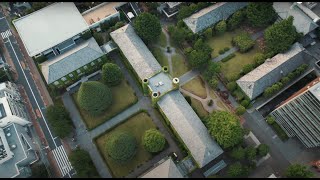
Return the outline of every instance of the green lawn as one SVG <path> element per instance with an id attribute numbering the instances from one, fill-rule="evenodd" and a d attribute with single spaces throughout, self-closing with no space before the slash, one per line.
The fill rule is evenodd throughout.
<path id="1" fill-rule="evenodd" d="M 174 77 L 179 77 L 189 71 L 190 69 L 186 61 L 182 55 L 178 53 L 172 56 L 172 70 L 173 72 L 169 73 Z"/>
<path id="2" fill-rule="evenodd" d="M 153 123 L 151 118 L 149 117 L 147 113 L 142 112 L 130 118 L 110 131 L 105 133 L 96 139 L 95 141 L 100 152 L 107 164 L 109 168 L 112 172 L 113 176 L 118 178 L 126 176 L 138 166 L 144 163 L 152 158 L 152 154 L 151 154 L 145 150 L 142 144 L 142 137 L 145 131 L 151 128 L 156 128 L 155 124 Z M 116 131 L 128 131 L 132 133 L 137 140 L 138 146 L 137 152 L 133 159 L 128 162 L 124 164 L 120 164 L 110 158 L 106 152 L 105 143 L 109 136 Z"/>
<path id="3" fill-rule="evenodd" d="M 180 88 L 182 88 L 187 91 L 200 97 L 204 99 L 207 97 L 205 86 L 205 85 L 204 81 L 199 77 L 201 76 L 198 76 L 194 78 L 190 81 L 185 84 Z"/>
<path id="4" fill-rule="evenodd" d="M 123 79 L 122 83 L 117 86 L 113 87 L 111 87 L 112 93 L 113 102 L 112 104 L 102 115 L 94 117 L 89 114 L 84 110 L 80 109 L 76 100 L 77 92 L 73 94 L 73 96 L 74 100 L 78 107 L 78 109 L 89 130 L 93 129 L 108 120 L 124 110 L 136 102 L 137 102 L 137 98 L 133 90 L 128 83 L 124 80 Z"/>
<path id="5" fill-rule="evenodd" d="M 201 102 L 198 100 L 194 98 L 190 97 L 191 99 L 191 105 L 192 107 L 195 111 L 199 117 L 201 119 L 205 117 L 209 114 L 204 108 Z"/>
<path id="6" fill-rule="evenodd" d="M 239 29 L 236 30 L 231 32 L 226 32 L 220 35 L 216 35 L 214 36 L 209 40 L 207 42 L 213 50 L 212 54 L 212 58 L 219 56 L 219 50 L 223 49 L 227 47 L 232 48 L 232 38 L 241 32 L 243 32 Z"/>
<path id="7" fill-rule="evenodd" d="M 162 47 L 166 47 L 165 48 L 167 47 L 167 43 L 165 34 L 162 32 L 161 33 L 161 34 L 159 38 L 159 41 L 156 43 Z"/>
<path id="8" fill-rule="evenodd" d="M 243 53 L 235 52 L 236 56 L 228 61 L 227 62 L 223 62 L 221 67 L 221 71 L 227 79 L 228 79 L 235 75 L 240 74 L 241 71 L 243 67 L 247 64 L 254 63 L 254 59 L 253 58 L 256 53 L 260 52 L 260 51 L 257 44 L 251 50 L 247 52 L 242 54 Z"/>
<path id="9" fill-rule="evenodd" d="M 151 51 L 154 56 L 157 60 L 161 66 L 169 66 L 168 60 L 164 53 L 163 52 L 159 47 L 152 47 Z"/>

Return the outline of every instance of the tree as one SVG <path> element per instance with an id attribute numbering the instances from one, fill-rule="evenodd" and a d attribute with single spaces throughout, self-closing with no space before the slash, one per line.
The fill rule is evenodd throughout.
<path id="1" fill-rule="evenodd" d="M 233 91 L 237 88 L 237 85 L 235 81 L 231 81 L 233 82 L 229 82 L 227 85 L 227 89 L 232 92 Z"/>
<path id="2" fill-rule="evenodd" d="M 257 152 L 256 148 L 252 147 L 254 146 L 250 146 L 246 148 L 246 156 L 248 159 L 249 160 L 254 160 L 256 158 Z"/>
<path id="3" fill-rule="evenodd" d="M 98 44 L 100 46 L 104 44 L 104 41 L 102 35 L 99 33 L 95 32 L 94 34 L 93 32 L 93 36 Z"/>
<path id="4" fill-rule="evenodd" d="M 264 54 L 260 53 L 256 53 L 253 58 L 256 64 L 259 65 L 263 64 L 266 59 L 266 56 Z"/>
<path id="5" fill-rule="evenodd" d="M 99 115 L 107 109 L 112 103 L 112 94 L 110 88 L 102 83 L 97 81 L 88 81 L 82 83 L 79 89 L 77 97 L 77 100 L 80 107 L 81 108 L 89 112 L 90 115 L 95 116 Z"/>
<path id="6" fill-rule="evenodd" d="M 132 159 L 136 153 L 137 151 L 137 143 L 135 138 L 131 133 L 127 132 L 123 132 L 119 131 L 120 132 L 114 132 L 114 133 L 110 135 L 106 142 L 106 150 L 109 156 L 114 160 L 120 163 L 123 163 L 128 161 Z"/>
<path id="7" fill-rule="evenodd" d="M 219 34 L 220 34 L 224 33 L 227 29 L 227 25 L 225 20 L 223 20 L 221 21 L 215 25 L 215 31 Z"/>
<path id="8" fill-rule="evenodd" d="M 240 104 L 246 108 L 250 105 L 250 101 L 246 99 L 245 99 L 243 100 L 242 100 Z"/>
<path id="9" fill-rule="evenodd" d="M 240 10 L 239 10 L 233 14 L 227 22 L 227 27 L 229 30 L 233 30 L 241 24 L 241 21 L 242 23 L 245 19 L 246 15 L 246 11 L 242 9 Z"/>
<path id="10" fill-rule="evenodd" d="M 77 172 L 77 177 L 80 178 L 98 178 L 99 176 L 97 171 L 89 154 L 87 151 L 77 148 L 77 149 L 72 151 L 69 156 L 69 159 L 72 165 L 75 169 Z"/>
<path id="11" fill-rule="evenodd" d="M 181 46 L 181 45 L 185 40 L 187 35 L 184 29 L 185 28 L 174 28 L 171 33 L 171 38 L 172 36 L 173 43 L 179 46 Z"/>
<path id="12" fill-rule="evenodd" d="M 264 94 L 262 94 L 266 97 L 270 97 L 275 91 L 274 90 L 274 88 L 270 87 L 268 87 L 264 90 Z"/>
<path id="13" fill-rule="evenodd" d="M 72 130 L 72 122 L 68 111 L 67 111 L 63 105 L 57 104 L 55 105 L 50 105 L 46 110 L 46 117 L 48 120 L 56 135 L 60 137 L 61 138 L 63 138 L 69 135 Z"/>
<path id="14" fill-rule="evenodd" d="M 138 35 L 147 43 L 148 43 L 154 40 L 154 39 L 158 39 L 161 33 L 161 27 L 159 19 L 155 16 L 149 13 L 143 12 L 145 13 L 141 13 L 135 20 L 133 24 L 134 27 Z"/>
<path id="15" fill-rule="evenodd" d="M 258 155 L 261 156 L 265 156 L 269 153 L 269 149 L 268 145 L 265 144 L 261 144 L 257 147 L 258 151 Z"/>
<path id="16" fill-rule="evenodd" d="M 121 21 L 117 22 L 115 25 L 115 29 L 118 29 L 124 26 L 125 24 L 125 22 Z M 121 10 L 121 12 L 122 12 L 122 11 Z"/>
<path id="17" fill-rule="evenodd" d="M 246 111 L 245 107 L 241 105 L 239 105 L 236 109 L 236 113 L 237 115 L 241 115 L 245 113 Z"/>
<path id="18" fill-rule="evenodd" d="M 236 147 L 238 148 L 233 148 L 233 150 L 231 152 L 230 156 L 236 160 L 241 160 L 245 158 L 246 151 L 245 150 L 245 149 L 240 146 Z"/>
<path id="19" fill-rule="evenodd" d="M 228 112 L 222 111 L 218 111 L 214 113 L 209 115 L 205 120 L 206 125 L 210 134 L 215 138 L 219 145 L 220 145 L 224 148 L 227 148 L 232 147 L 242 142 L 243 138 L 243 131 L 240 124 L 239 119 L 234 115 Z"/>
<path id="20" fill-rule="evenodd" d="M 233 177 L 238 177 L 243 175 L 243 170 L 242 166 L 240 162 L 237 162 L 229 166 L 229 167 L 227 171 L 228 176 Z"/>
<path id="21" fill-rule="evenodd" d="M 212 36 L 212 29 L 211 28 L 207 28 L 204 33 L 205 36 L 208 41 Z"/>
<path id="22" fill-rule="evenodd" d="M 31 178 L 49 178 L 47 170 L 44 164 L 39 164 L 41 165 L 32 165 L 31 168 L 32 173 Z"/>
<path id="23" fill-rule="evenodd" d="M 298 32 L 297 34 L 296 29 L 293 25 L 293 17 L 291 16 L 287 19 L 285 19 L 279 22 L 274 24 L 266 29 L 264 35 L 265 40 L 267 49 L 268 51 L 272 51 L 277 53 L 284 52 L 290 48 L 293 43 L 294 43 L 298 36 Z"/>
<path id="24" fill-rule="evenodd" d="M 109 86 L 115 86 L 121 83 L 123 79 L 123 75 L 119 66 L 115 64 L 111 63 L 107 63 L 102 66 L 102 80 Z"/>
<path id="25" fill-rule="evenodd" d="M 155 153 L 162 151 L 164 149 L 166 142 L 166 140 L 163 134 L 157 130 L 155 129 L 148 129 L 144 134 L 142 142 L 143 145 L 148 152 Z"/>
<path id="26" fill-rule="evenodd" d="M 216 76 L 216 74 L 221 72 L 221 64 L 218 63 L 213 61 L 209 61 L 208 65 L 204 73 L 204 78 L 208 81 L 212 79 L 212 78 Z"/>
<path id="27" fill-rule="evenodd" d="M 252 64 L 246 64 L 242 69 L 242 73 L 245 74 L 249 73 L 250 72 L 254 69 L 254 65 Z"/>
<path id="28" fill-rule="evenodd" d="M 45 7 L 50 4 L 47 2 L 33 2 L 32 4 L 32 8 L 36 11 Z"/>
<path id="29" fill-rule="evenodd" d="M 217 78 L 211 78 L 213 79 L 209 80 L 209 82 L 208 82 L 210 87 L 214 89 L 215 89 L 219 86 L 218 85 L 219 82 Z"/>
<path id="30" fill-rule="evenodd" d="M 286 173 L 285 172 L 286 177 L 291 178 L 310 178 L 314 176 L 314 175 L 311 171 L 306 168 L 308 167 L 303 165 L 297 164 L 293 164 L 291 165 L 287 168 Z"/>
<path id="31" fill-rule="evenodd" d="M 196 68 L 201 66 L 205 64 L 210 60 L 206 54 L 205 55 L 202 51 L 192 50 L 190 54 L 189 53 L 187 57 L 189 64 L 192 66 L 190 67 Z"/>
<path id="32" fill-rule="evenodd" d="M 272 23 L 276 20 L 277 16 L 277 14 L 274 9 L 273 7 L 273 3 L 271 2 L 249 2 L 249 3 L 246 9 L 246 15 L 248 20 L 253 26 L 260 27 L 265 27 Z"/>
<path id="33" fill-rule="evenodd" d="M 181 20 L 191 15 L 194 11 L 191 6 L 182 6 L 179 10 L 178 14 L 177 15 L 177 19 L 180 20 Z"/>
<path id="34" fill-rule="evenodd" d="M 255 45 L 255 41 L 251 39 L 250 35 L 247 33 L 242 33 L 238 35 L 232 39 L 232 43 L 240 49 L 238 50 L 242 53 L 246 52 L 252 48 Z"/>
<path id="35" fill-rule="evenodd" d="M 275 118 L 271 116 L 267 116 L 266 122 L 270 125 L 274 124 L 275 122 Z"/>

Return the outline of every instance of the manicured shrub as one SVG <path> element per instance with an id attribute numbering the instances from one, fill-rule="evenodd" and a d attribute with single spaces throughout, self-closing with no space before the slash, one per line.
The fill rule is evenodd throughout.
<path id="1" fill-rule="evenodd" d="M 236 160 L 241 160 L 245 158 L 246 151 L 245 150 L 245 149 L 240 146 L 237 147 L 232 149 L 232 152 L 231 150 L 230 156 Z"/>
<path id="2" fill-rule="evenodd" d="M 255 68 L 253 64 L 246 64 L 242 69 L 242 73 L 245 74 L 249 73 L 250 72 Z"/>
<path id="3" fill-rule="evenodd" d="M 128 161 L 132 159 L 136 153 L 137 149 L 137 143 L 135 137 L 131 134 L 127 132 L 114 132 L 114 133 L 110 135 L 105 144 L 107 153 L 111 158 L 119 163 L 123 163 Z"/>
<path id="4" fill-rule="evenodd" d="M 252 48 L 255 44 L 255 41 L 251 39 L 250 35 L 247 33 L 242 33 L 238 35 L 239 36 L 234 37 L 232 41 L 234 45 L 238 47 L 240 52 L 242 53 L 246 52 Z"/>
<path id="5" fill-rule="evenodd" d="M 78 92 L 77 99 L 78 102 L 80 107 L 81 108 L 87 111 L 92 115 L 94 116 L 99 115 L 107 109 L 112 103 L 112 95 L 111 91 L 109 87 L 100 82 L 94 81 L 86 81 L 88 82 L 83 82 L 80 87 Z"/>
<path id="6" fill-rule="evenodd" d="M 104 43 L 104 41 L 102 35 L 99 33 L 95 33 L 97 32 L 93 33 L 93 36 L 97 42 L 99 46 L 103 45 Z"/>
<path id="7" fill-rule="evenodd" d="M 299 164 L 291 164 L 287 169 L 285 173 L 285 176 L 289 178 L 310 178 L 314 176 L 313 172 L 308 169 L 308 166 Z"/>
<path id="8" fill-rule="evenodd" d="M 239 177 L 243 175 L 244 175 L 243 167 L 240 162 L 238 162 L 231 164 L 228 168 L 227 173 L 229 177 Z"/>
<path id="9" fill-rule="evenodd" d="M 236 82 L 232 81 L 234 82 L 229 82 L 227 85 L 227 89 L 232 92 L 233 91 L 237 88 L 237 86 Z"/>
<path id="10" fill-rule="evenodd" d="M 148 152 L 155 153 L 162 151 L 164 149 L 166 142 L 166 140 L 163 134 L 157 130 L 155 129 L 148 129 L 144 134 L 143 138 L 142 143 L 144 147 Z"/>
<path id="11" fill-rule="evenodd" d="M 258 151 L 258 155 L 261 156 L 265 156 L 269 153 L 269 149 L 268 145 L 265 144 L 261 144 L 257 147 Z"/>
<path id="12" fill-rule="evenodd" d="M 224 50 L 226 52 L 230 50 L 230 48 L 229 47 L 225 47 Z"/>
<path id="13" fill-rule="evenodd" d="M 211 28 L 207 28 L 204 33 L 204 35 L 208 41 L 212 36 L 212 29 Z"/>
<path id="14" fill-rule="evenodd" d="M 217 79 L 216 78 L 212 78 L 208 83 L 211 88 L 216 89 L 218 87 L 218 83 L 219 83 Z"/>
<path id="15" fill-rule="evenodd" d="M 246 148 L 246 156 L 248 160 L 254 160 L 256 158 L 257 152 L 256 148 L 252 147 L 254 146 L 250 146 Z"/>
<path id="16" fill-rule="evenodd" d="M 107 63 L 103 65 L 102 70 L 102 80 L 109 86 L 115 86 L 119 84 L 120 84 L 123 79 L 123 75 L 119 66 L 115 64 L 111 63 Z"/>
<path id="17" fill-rule="evenodd" d="M 227 26 L 228 30 L 233 30 L 241 24 L 241 21 L 242 23 L 245 19 L 246 15 L 246 11 L 242 9 L 240 10 L 239 10 L 232 15 L 227 22 Z"/>
<path id="18" fill-rule="evenodd" d="M 266 59 L 266 56 L 264 54 L 260 53 L 256 53 L 253 58 L 257 66 L 258 66 L 264 63 Z"/>
<path id="19" fill-rule="evenodd" d="M 222 62 L 226 62 L 236 56 L 235 53 L 231 53 L 233 54 L 230 54 L 221 60 Z"/>
<path id="20" fill-rule="evenodd" d="M 121 21 L 117 22 L 115 25 L 115 29 L 118 29 L 124 26 L 125 24 L 125 22 Z"/>
<path id="21" fill-rule="evenodd" d="M 281 78 L 280 82 L 285 85 L 286 84 L 290 81 L 290 78 L 286 76 L 282 78 Z"/>
<path id="22" fill-rule="evenodd" d="M 271 125 L 275 123 L 275 118 L 271 116 L 268 116 L 266 120 L 266 122 L 270 125 Z"/>
<path id="23" fill-rule="evenodd" d="M 213 100 L 211 98 L 208 102 L 208 106 L 212 106 L 213 104 Z"/>
<path id="24" fill-rule="evenodd" d="M 245 107 L 246 108 L 250 105 L 250 101 L 245 99 L 241 101 L 241 105 Z"/>
<path id="25" fill-rule="evenodd" d="M 224 33 L 227 29 L 227 26 L 226 21 L 223 20 L 221 21 L 215 25 L 215 29 L 216 33 L 220 34 Z"/>
<path id="26" fill-rule="evenodd" d="M 246 111 L 245 107 L 244 107 L 241 105 L 236 108 L 236 113 L 237 115 L 241 115 L 245 113 Z"/>

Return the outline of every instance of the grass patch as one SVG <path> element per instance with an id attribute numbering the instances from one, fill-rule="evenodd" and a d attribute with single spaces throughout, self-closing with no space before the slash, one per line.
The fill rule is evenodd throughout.
<path id="1" fill-rule="evenodd" d="M 161 66 L 169 66 L 168 60 L 164 53 L 163 52 L 159 47 L 152 47 L 152 50 L 151 48 L 152 53 L 155 57 Z"/>
<path id="2" fill-rule="evenodd" d="M 99 116 L 94 117 L 84 110 L 80 109 L 78 103 L 76 99 L 77 95 L 77 92 L 72 95 L 75 102 L 81 115 L 83 120 L 84 120 L 86 125 L 89 130 L 93 129 L 106 121 L 110 119 L 127 108 L 131 105 L 137 102 L 137 98 L 134 91 L 126 81 L 127 80 L 123 80 L 120 84 L 114 87 L 111 87 L 113 102 L 111 106 L 102 114 Z"/>
<path id="3" fill-rule="evenodd" d="M 172 58 L 172 70 L 173 72 L 169 73 L 174 77 L 179 77 L 189 71 L 190 69 L 186 61 L 182 55 L 177 53 L 178 54 L 173 55 Z"/>
<path id="4" fill-rule="evenodd" d="M 162 47 L 166 48 L 167 47 L 167 43 L 165 34 L 162 32 L 161 33 L 161 34 L 157 43 L 159 45 Z"/>
<path id="5" fill-rule="evenodd" d="M 284 141 L 288 140 L 288 136 L 287 135 L 284 131 L 280 126 L 281 125 L 279 125 L 275 122 L 271 125 L 278 136 L 282 141 Z"/>
<path id="6" fill-rule="evenodd" d="M 210 88 L 209 90 L 209 94 L 212 99 L 216 99 L 217 97 L 216 93 L 214 92 L 215 91 Z"/>
<path id="7" fill-rule="evenodd" d="M 206 92 L 205 85 L 204 81 L 202 80 L 200 76 L 198 76 L 194 78 L 190 81 L 182 86 L 183 89 L 202 98 L 205 99 L 207 96 Z"/>
<path id="8" fill-rule="evenodd" d="M 239 29 L 237 29 L 237 30 L 229 32 L 226 32 L 220 35 L 216 35 L 206 42 L 208 43 L 210 47 L 214 49 L 211 55 L 212 55 L 213 59 L 214 58 L 218 56 L 219 56 L 219 50 L 220 50 L 226 47 L 233 47 L 232 42 L 232 38 L 241 33 L 242 31 Z"/>
<path id="9" fill-rule="evenodd" d="M 227 79 L 229 79 L 234 76 L 239 75 L 243 67 L 248 64 L 253 63 L 254 63 L 254 59 L 253 58 L 256 53 L 260 52 L 258 45 L 255 45 L 251 50 L 243 54 L 238 52 L 235 52 L 236 56 L 228 61 L 226 62 L 221 63 L 221 71 Z"/>
<path id="10" fill-rule="evenodd" d="M 230 111 L 223 102 L 219 100 L 218 102 L 217 100 L 217 106 L 224 110 L 225 111 L 231 112 Z"/>
<path id="11" fill-rule="evenodd" d="M 151 128 L 156 128 L 156 127 L 152 120 L 147 113 L 142 112 L 135 115 L 116 127 L 110 131 L 105 133 L 97 138 L 95 141 L 99 150 L 107 164 L 109 168 L 112 172 L 113 176 L 118 178 L 123 177 L 127 175 L 135 169 L 136 167 L 141 165 L 152 158 L 152 154 L 145 150 L 142 144 L 142 137 L 145 131 Z M 106 152 L 105 143 L 108 138 L 111 134 L 117 131 L 128 131 L 133 134 L 137 141 L 138 147 L 136 155 L 131 160 L 124 164 L 120 164 L 110 158 Z"/>
<path id="12" fill-rule="evenodd" d="M 199 119 L 202 119 L 207 116 L 208 116 L 209 113 L 205 110 L 201 102 L 198 100 L 194 98 L 190 97 L 191 99 L 191 107 L 195 110 L 196 114 L 201 118 Z"/>

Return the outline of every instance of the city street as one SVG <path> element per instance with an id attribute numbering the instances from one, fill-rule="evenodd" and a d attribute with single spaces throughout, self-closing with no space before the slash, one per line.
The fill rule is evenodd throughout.
<path id="1" fill-rule="evenodd" d="M 7 21 L 2 12 L 0 12 L 0 38 L 2 38 L 5 46 L 12 60 L 14 65 L 17 72 L 18 78 L 16 83 L 24 86 L 26 93 L 30 100 L 31 105 L 34 111 L 38 110 L 42 116 L 37 118 L 45 137 L 47 144 L 48 145 L 41 148 L 47 148 L 52 152 L 60 170 L 63 177 L 70 177 L 75 173 L 69 161 L 65 150 L 61 142 L 60 138 L 55 136 L 51 131 L 48 123 L 44 116 L 45 112 L 45 106 L 38 89 L 33 79 L 29 69 L 25 65 L 25 59 L 13 34 Z"/>

